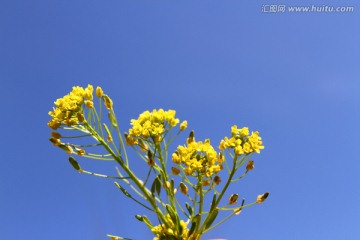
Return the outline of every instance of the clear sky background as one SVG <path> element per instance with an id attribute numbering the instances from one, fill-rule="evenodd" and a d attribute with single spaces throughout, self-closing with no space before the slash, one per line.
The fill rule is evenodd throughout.
<path id="1" fill-rule="evenodd" d="M 282 1 L 258 0 L 254 1 L 214 0 L 159 0 L 153 1 L 99 0 L 0 0 L 0 97 L 1 101 L 0 180 L 0 239 L 13 240 L 27 239 L 88 240 L 106 239 L 108 233 L 140 240 L 152 239 L 150 232 L 132 216 L 139 213 L 150 215 L 122 195 L 111 181 L 77 173 L 68 163 L 66 154 L 51 145 L 48 141 L 50 130 L 47 125 L 54 100 L 68 93 L 73 85 L 100 85 L 113 98 L 114 106 L 124 130 L 128 129 L 130 120 L 146 109 L 160 108 L 177 110 L 178 118 L 189 120 L 189 129 L 194 129 L 198 140 L 210 138 L 215 145 L 228 134 L 232 125 L 247 126 L 254 130 L 260 130 L 266 148 L 255 160 L 256 168 L 232 190 L 249 201 L 254 200 L 258 194 L 269 191 L 269 199 L 263 204 L 250 208 L 207 235 L 203 239 L 218 238 L 252 240 L 317 240 L 360 239 L 360 175 L 359 149 L 360 117 L 360 5 L 357 1 Z M 307 5 L 354 6 L 355 11 L 351 13 L 261 13 L 263 4 Z M 115 164 L 82 159 L 80 164 L 90 170 L 103 169 L 113 173 Z"/>

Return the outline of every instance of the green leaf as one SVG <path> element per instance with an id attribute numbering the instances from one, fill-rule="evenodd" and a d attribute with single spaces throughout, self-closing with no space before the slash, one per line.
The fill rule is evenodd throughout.
<path id="1" fill-rule="evenodd" d="M 180 233 L 181 228 L 180 224 L 180 220 L 177 214 L 172 207 L 168 204 L 165 205 L 165 206 L 169 215 L 172 220 L 172 221 L 175 225 L 179 233 Z"/>
<path id="2" fill-rule="evenodd" d="M 211 215 L 209 217 L 208 221 L 206 222 L 205 229 L 208 229 L 212 224 L 216 218 L 218 214 L 218 209 L 214 209 L 211 213 Z"/>
<path id="3" fill-rule="evenodd" d="M 72 166 L 73 166 L 75 170 L 80 171 L 81 169 L 80 165 L 78 163 L 73 157 L 69 157 L 69 161 Z"/>
<path id="4" fill-rule="evenodd" d="M 216 198 L 216 194 L 215 192 L 212 200 L 212 203 L 210 208 L 210 212 L 215 208 Z"/>
<path id="5" fill-rule="evenodd" d="M 161 190 L 161 186 L 160 175 L 158 175 L 154 180 L 154 181 L 151 187 L 151 192 L 154 197 L 156 191 L 157 195 L 160 195 Z"/>
<path id="6" fill-rule="evenodd" d="M 191 207 L 190 206 L 187 202 L 185 204 L 186 208 L 188 211 L 190 215 L 191 217 L 193 213 L 193 208 Z"/>
<path id="7" fill-rule="evenodd" d="M 195 230 L 200 223 L 200 214 L 197 214 L 197 215 L 193 217 L 192 222 L 192 224 L 188 234 L 188 236 L 192 236 L 191 235 Z"/>

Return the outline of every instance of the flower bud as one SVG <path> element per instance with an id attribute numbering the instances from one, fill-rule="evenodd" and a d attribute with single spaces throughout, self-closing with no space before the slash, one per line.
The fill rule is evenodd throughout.
<path id="1" fill-rule="evenodd" d="M 188 143 L 186 144 L 189 144 L 195 141 L 194 132 L 195 131 L 191 131 L 189 135 L 189 137 L 188 137 L 186 142 Z"/>
<path id="2" fill-rule="evenodd" d="M 103 96 L 103 92 L 102 88 L 98 86 L 96 89 L 96 96 L 100 98 L 101 97 Z"/>
<path id="3" fill-rule="evenodd" d="M 210 186 L 210 181 L 208 180 L 203 180 L 203 183 L 202 181 L 203 186 Z"/>
<path id="4" fill-rule="evenodd" d="M 246 167 L 246 170 L 249 171 L 254 169 L 254 161 L 253 160 L 249 160 L 249 161 Z"/>
<path id="5" fill-rule="evenodd" d="M 236 204 L 236 203 L 238 199 L 238 194 L 232 194 L 229 199 L 229 204 L 232 205 Z"/>
<path id="6" fill-rule="evenodd" d="M 76 149 L 76 152 L 78 156 L 83 156 L 85 154 L 85 150 L 83 149 Z"/>
<path id="7" fill-rule="evenodd" d="M 258 196 L 256 201 L 257 203 L 261 203 L 265 201 L 269 194 L 268 192 L 267 192 L 263 194 Z"/>
<path id="8" fill-rule="evenodd" d="M 179 175 L 180 171 L 178 168 L 172 167 L 171 168 L 172 174 L 177 175 Z"/>
<path id="9" fill-rule="evenodd" d="M 155 164 L 154 158 L 152 153 L 149 149 L 147 152 L 147 154 L 148 162 L 147 162 L 149 166 L 153 167 Z"/>
<path id="10" fill-rule="evenodd" d="M 180 182 L 180 192 L 186 195 L 188 192 L 188 187 L 182 182 Z"/>
<path id="11" fill-rule="evenodd" d="M 61 143 L 60 139 L 52 138 L 48 139 L 50 140 L 50 143 L 51 141 L 54 146 L 59 146 Z"/>
<path id="12" fill-rule="evenodd" d="M 78 111 L 77 116 L 79 122 L 83 122 L 85 119 L 83 114 L 79 112 Z"/>
<path id="13" fill-rule="evenodd" d="M 183 121 L 180 125 L 180 129 L 181 131 L 186 130 L 188 122 L 187 124 L 187 121 Z"/>
<path id="14" fill-rule="evenodd" d="M 219 185 L 221 181 L 221 178 L 219 176 L 215 176 L 213 180 L 213 182 L 217 185 Z"/>
<path id="15" fill-rule="evenodd" d="M 104 104 L 105 106 L 108 110 L 112 109 L 113 103 L 111 99 L 106 95 L 103 95 Z"/>
<path id="16" fill-rule="evenodd" d="M 56 132 L 51 132 L 51 134 L 52 138 L 56 139 L 60 139 L 62 137 L 60 133 Z"/>
<path id="17" fill-rule="evenodd" d="M 89 100 L 85 100 L 84 102 L 87 107 L 89 108 L 93 108 L 94 106 L 93 101 Z"/>

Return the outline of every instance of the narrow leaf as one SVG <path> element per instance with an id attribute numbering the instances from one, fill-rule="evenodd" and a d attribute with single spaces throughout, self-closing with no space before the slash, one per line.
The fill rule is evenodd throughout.
<path id="1" fill-rule="evenodd" d="M 208 229 L 212 224 L 216 218 L 218 214 L 218 209 L 214 209 L 209 217 L 209 220 L 206 222 L 205 229 Z"/>
<path id="2" fill-rule="evenodd" d="M 191 217 L 193 213 L 193 211 L 192 207 L 190 207 L 190 205 L 186 202 L 185 204 L 186 208 L 188 211 L 190 215 Z"/>
<path id="3" fill-rule="evenodd" d="M 72 166 L 73 166 L 75 170 L 80 171 L 81 169 L 80 165 L 78 163 L 73 157 L 69 157 L 69 161 Z"/>
<path id="4" fill-rule="evenodd" d="M 210 212 L 215 208 L 216 198 L 216 194 L 215 192 L 212 200 L 212 203 L 210 208 Z"/>

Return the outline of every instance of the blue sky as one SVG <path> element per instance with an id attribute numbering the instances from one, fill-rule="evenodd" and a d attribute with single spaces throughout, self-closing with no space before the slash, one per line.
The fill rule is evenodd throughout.
<path id="1" fill-rule="evenodd" d="M 76 173 L 68 163 L 66 154 L 53 147 L 48 141 L 50 130 L 46 125 L 54 100 L 68 93 L 73 85 L 100 85 L 113 98 L 116 112 L 124 130 L 129 128 L 129 120 L 145 110 L 155 108 L 176 109 L 179 118 L 188 120 L 190 129 L 194 129 L 198 140 L 210 138 L 215 145 L 228 134 L 232 125 L 247 126 L 261 132 L 266 149 L 255 159 L 256 169 L 232 189 L 249 200 L 266 191 L 270 191 L 270 198 L 263 204 L 250 208 L 209 234 L 204 239 L 216 238 L 254 240 L 266 239 L 349 240 L 360 238 L 359 219 L 360 215 L 359 172 L 360 165 L 358 156 L 360 111 L 360 46 L 359 3 L 355 1 L 285 1 L 286 6 L 354 6 L 355 11 L 351 13 L 261 13 L 262 6 L 269 4 L 285 4 L 276 0 L 242 1 L 173 1 L 75 0 L 71 1 L 39 0 L 28 1 L 2 0 L 0 4 L 0 71 L 2 112 L 0 120 L 2 128 L 0 182 L 0 239 L 18 240 L 23 239 L 106 239 L 105 234 L 116 234 L 137 239 L 152 239 L 150 232 L 132 216 L 144 211 L 132 202 L 124 198 L 111 181 Z M 115 164 L 82 159 L 80 163 L 90 170 L 101 169 L 114 172 Z"/>

